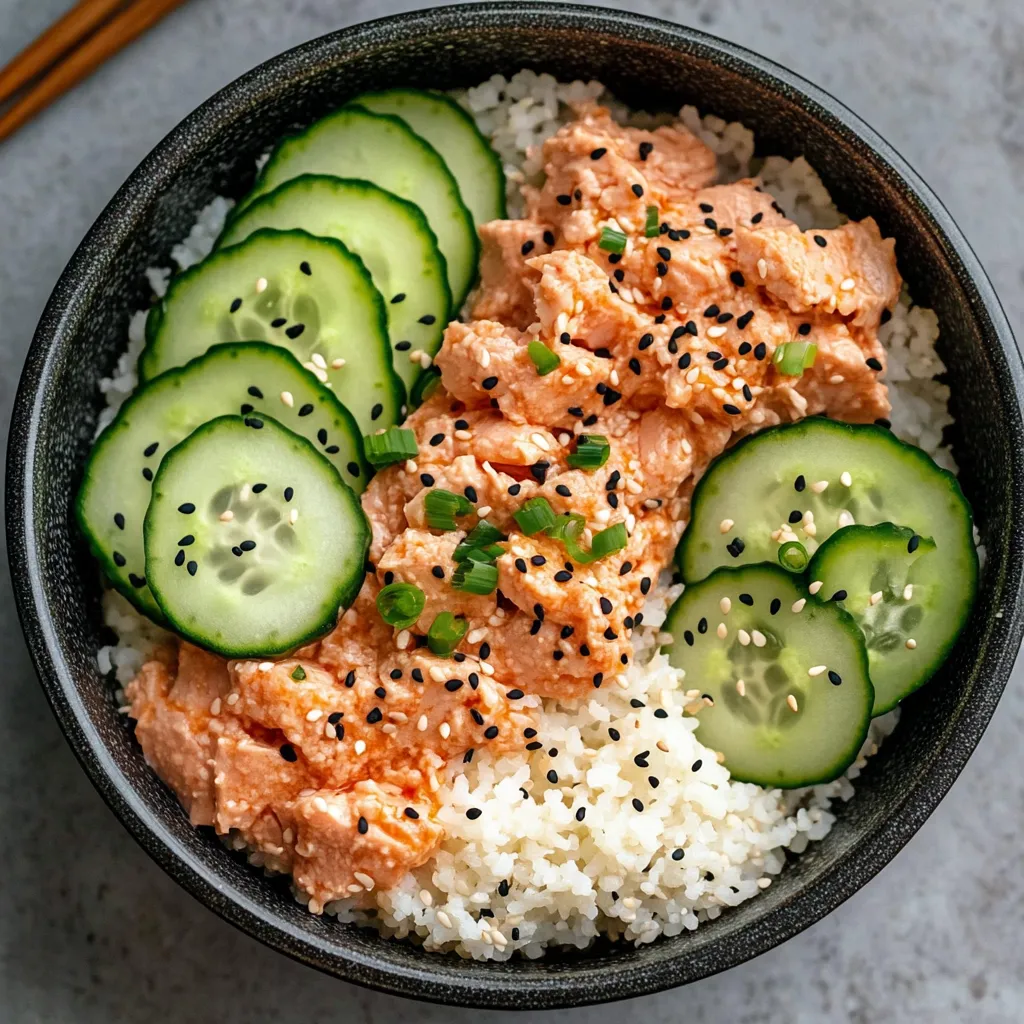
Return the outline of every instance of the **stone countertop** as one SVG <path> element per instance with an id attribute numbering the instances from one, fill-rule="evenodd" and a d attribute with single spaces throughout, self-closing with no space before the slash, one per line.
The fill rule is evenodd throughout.
<path id="1" fill-rule="evenodd" d="M 499 1015 L 427 1006 L 350 987 L 290 961 L 237 932 L 184 894 L 135 846 L 90 786 L 55 725 L 28 662 L 5 574 L 0 584 L 0 630 L 11 658 L 0 695 L 0 807 L 6 868 L 0 879 L 0 1018 L 9 1024 L 294 1021 L 439 1022 L 497 1020 Z M 1024 1017 L 1024 879 L 1020 852 L 1024 831 L 1024 783 L 1019 772 L 1024 700 L 1018 671 L 979 750 L 948 797 L 911 843 L 878 877 L 824 921 L 758 960 L 685 989 L 616 1005 L 533 1017 L 562 1022 L 787 1022 L 1018 1024 Z M 618 5 L 695 25 L 758 51 L 803 74 L 844 100 L 898 148 L 944 199 L 989 270 L 1017 332 L 1024 330 L 1024 206 L 1018 190 L 1024 175 L 1024 4 L 1013 0 L 662 0 Z M 201 0 L 185 6 L 0 149 L 0 400 L 6 425 L 26 347 L 51 287 L 86 230 L 128 173 L 175 123 L 222 85 L 282 49 L 335 28 L 420 4 L 389 0 Z M 69 0 L 0 0 L 0 65 L 53 21 Z"/>

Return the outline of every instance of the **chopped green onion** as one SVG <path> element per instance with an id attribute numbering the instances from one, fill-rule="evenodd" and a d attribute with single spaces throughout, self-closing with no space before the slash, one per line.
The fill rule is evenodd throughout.
<path id="1" fill-rule="evenodd" d="M 818 350 L 818 346 L 812 342 L 788 342 L 779 346 L 773 354 L 773 361 L 783 375 L 798 377 L 802 375 L 804 370 L 814 365 Z"/>
<path id="2" fill-rule="evenodd" d="M 596 470 L 605 464 L 609 458 L 610 448 L 607 436 L 582 434 L 577 438 L 576 451 L 568 455 L 566 460 L 569 466 L 590 471 Z"/>
<path id="3" fill-rule="evenodd" d="M 622 232 L 607 227 L 603 227 L 601 234 L 600 239 L 598 244 L 599 248 L 612 253 L 620 254 L 624 251 L 628 237 Z"/>
<path id="4" fill-rule="evenodd" d="M 555 514 L 549 502 L 543 497 L 528 499 L 514 515 L 515 519 L 521 530 L 527 536 L 532 536 L 552 526 L 555 522 Z"/>
<path id="5" fill-rule="evenodd" d="M 469 560 L 481 562 L 493 562 L 505 553 L 505 549 L 497 544 L 492 544 L 481 547 L 475 546 L 464 541 L 456 547 L 452 557 L 454 561 L 459 562 Z"/>
<path id="6" fill-rule="evenodd" d="M 391 427 L 381 433 L 364 436 L 364 449 L 367 460 L 375 467 L 379 468 L 415 457 L 419 451 L 415 436 L 412 430 L 405 428 Z"/>
<path id="7" fill-rule="evenodd" d="M 570 557 L 578 563 L 585 564 L 593 560 L 591 553 L 582 548 L 579 544 L 579 539 L 586 524 L 585 517 L 576 513 L 566 513 L 559 516 L 555 522 L 548 530 L 548 535 L 553 539 L 562 543 Z"/>
<path id="8" fill-rule="evenodd" d="M 479 561 L 471 559 L 467 559 L 460 564 L 453 574 L 451 584 L 454 589 L 480 595 L 486 595 L 491 593 L 496 589 L 499 575 L 497 566 L 492 562 Z"/>
<path id="9" fill-rule="evenodd" d="M 473 506 L 465 497 L 444 489 L 437 488 L 428 492 L 424 500 L 424 507 L 428 524 L 432 529 L 436 529 L 449 531 L 457 528 L 455 517 L 467 515 L 473 512 Z"/>
<path id="10" fill-rule="evenodd" d="M 457 617 L 448 611 L 437 614 L 428 631 L 427 638 L 429 649 L 436 655 L 443 657 L 448 657 L 453 653 L 465 635 L 468 629 L 468 624 L 464 617 Z"/>
<path id="11" fill-rule="evenodd" d="M 414 585 L 400 582 L 387 585 L 379 593 L 376 600 L 378 610 L 383 620 L 391 626 L 402 629 L 412 626 L 417 621 L 425 606 L 426 600 L 424 592 Z"/>
<path id="12" fill-rule="evenodd" d="M 625 525 L 621 523 L 617 523 L 593 536 L 591 550 L 593 560 L 602 558 L 626 547 L 628 540 L 628 536 Z"/>
<path id="13" fill-rule="evenodd" d="M 804 545 L 798 542 L 787 542 L 780 547 L 778 553 L 778 561 L 782 567 L 793 573 L 799 573 L 805 570 L 809 562 L 809 555 Z"/>
<path id="14" fill-rule="evenodd" d="M 646 208 L 645 237 L 651 238 L 656 236 L 660 233 L 659 214 L 658 207 L 651 205 Z"/>
<path id="15" fill-rule="evenodd" d="M 464 542 L 476 547 L 483 547 L 507 539 L 505 534 L 497 527 L 486 520 L 480 520 L 466 538 Z"/>
<path id="16" fill-rule="evenodd" d="M 528 354 L 535 366 L 539 376 L 544 376 L 557 369 L 561 362 L 560 357 L 540 341 L 534 340 L 528 344 Z"/>
<path id="17" fill-rule="evenodd" d="M 307 675 L 304 669 L 300 664 L 293 669 L 291 676 L 292 680 L 301 681 L 306 679 Z"/>
<path id="18" fill-rule="evenodd" d="M 440 370 L 436 366 L 432 366 L 417 377 L 410 390 L 410 406 L 414 408 L 422 404 L 436 391 L 440 384 L 441 378 Z"/>

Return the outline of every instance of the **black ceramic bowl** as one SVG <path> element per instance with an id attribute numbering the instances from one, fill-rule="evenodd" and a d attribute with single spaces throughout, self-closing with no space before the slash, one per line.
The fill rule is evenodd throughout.
<path id="1" fill-rule="evenodd" d="M 762 953 L 822 917 L 864 884 L 910 839 L 949 788 L 982 735 L 1007 680 L 1022 634 L 1022 366 L 1004 315 L 981 267 L 944 207 L 891 147 L 833 98 L 765 59 L 701 33 L 629 14 L 553 4 L 504 4 L 441 9 L 379 21 L 316 40 L 261 66 L 214 97 L 166 138 L 126 183 L 89 233 L 56 287 L 29 353 L 14 413 L 7 474 L 7 524 L 11 569 L 24 628 L 43 685 L 69 741 L 97 788 L 148 853 L 198 899 L 245 931 L 285 953 L 346 980 L 428 1000 L 506 1008 L 569 1006 L 644 994 L 704 977 Z M 684 102 L 751 127 L 764 153 L 806 154 L 843 210 L 857 218 L 871 213 L 898 243 L 899 264 L 917 300 L 938 310 L 955 416 L 954 448 L 988 554 L 974 616 L 938 680 L 907 702 L 898 731 L 868 766 L 830 835 L 796 859 L 766 893 L 691 933 L 641 948 L 603 947 L 584 957 L 485 965 L 431 954 L 308 914 L 289 895 L 228 854 L 212 834 L 193 830 L 171 794 L 146 767 L 127 720 L 115 710 L 110 683 L 99 674 L 94 653 L 103 640 L 97 574 L 74 527 L 70 509 L 100 405 L 96 381 L 111 370 L 123 345 L 128 315 L 148 300 L 143 268 L 166 263 L 170 244 L 186 234 L 196 211 L 215 194 L 241 195 L 251 182 L 255 158 L 292 125 L 309 122 L 361 90 L 401 84 L 448 88 L 514 72 L 525 65 L 564 78 L 597 78 L 637 106 L 675 110 Z"/>

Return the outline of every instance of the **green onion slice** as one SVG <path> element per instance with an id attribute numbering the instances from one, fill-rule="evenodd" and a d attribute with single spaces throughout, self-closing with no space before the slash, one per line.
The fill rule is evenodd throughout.
<path id="1" fill-rule="evenodd" d="M 544 376 L 557 369 L 561 362 L 560 357 L 540 341 L 533 340 L 528 343 L 528 355 L 535 366 L 539 376 Z"/>
<path id="2" fill-rule="evenodd" d="M 432 365 L 417 377 L 410 390 L 410 407 L 415 408 L 424 403 L 439 387 L 441 380 L 441 373 L 437 367 Z"/>
<path id="3" fill-rule="evenodd" d="M 628 237 L 622 232 L 607 227 L 603 227 L 598 245 L 600 249 L 610 252 L 620 254 L 624 251 Z"/>
<path id="4" fill-rule="evenodd" d="M 777 348 L 773 354 L 773 362 L 783 375 L 799 377 L 807 369 L 814 365 L 819 347 L 814 342 L 785 342 Z"/>
<path id="5" fill-rule="evenodd" d="M 473 506 L 465 497 L 444 489 L 437 488 L 428 492 L 424 500 L 424 506 L 428 525 L 433 529 L 449 531 L 457 528 L 455 517 L 468 515 L 473 512 Z"/>
<path id="6" fill-rule="evenodd" d="M 596 470 L 604 465 L 608 460 L 610 452 L 610 447 L 607 437 L 599 435 L 580 434 L 577 440 L 576 450 L 567 456 L 566 460 L 569 466 L 590 471 Z"/>
<path id="7" fill-rule="evenodd" d="M 492 544 L 481 547 L 469 544 L 464 541 L 458 545 L 453 553 L 453 560 L 459 562 L 470 560 L 480 562 L 494 562 L 505 553 L 505 549 L 497 544 Z"/>
<path id="8" fill-rule="evenodd" d="M 426 600 L 425 593 L 413 584 L 398 582 L 385 586 L 378 594 L 376 604 L 381 617 L 387 624 L 400 629 L 411 627 L 417 621 L 425 606 Z"/>
<path id="9" fill-rule="evenodd" d="M 374 467 L 378 468 L 416 457 L 419 450 L 413 430 L 393 426 L 380 433 L 364 436 L 364 451 L 367 459 Z"/>
<path id="10" fill-rule="evenodd" d="M 435 617 L 428 631 L 427 638 L 429 648 L 436 656 L 447 657 L 453 653 L 465 635 L 468 629 L 468 624 L 464 617 L 457 617 L 449 612 L 442 612 Z"/>
<path id="11" fill-rule="evenodd" d="M 628 535 L 624 523 L 618 523 L 594 535 L 592 541 L 592 559 L 597 560 L 625 548 L 628 542 Z"/>
<path id="12" fill-rule="evenodd" d="M 295 667 L 290 675 L 293 680 L 302 681 L 306 679 L 307 675 L 304 669 L 301 665 Z"/>
<path id="13" fill-rule="evenodd" d="M 651 238 L 657 236 L 660 230 L 658 206 L 651 205 L 646 208 L 645 237 Z"/>
<path id="14" fill-rule="evenodd" d="M 585 517 L 576 513 L 566 513 L 559 516 L 555 522 L 548 530 L 548 535 L 553 539 L 562 543 L 570 557 L 577 563 L 586 564 L 593 560 L 592 554 L 580 546 L 579 539 L 586 524 Z"/>
<path id="15" fill-rule="evenodd" d="M 499 575 L 497 566 L 493 562 L 479 561 L 468 559 L 460 563 L 453 574 L 451 584 L 454 589 L 479 595 L 486 595 L 491 593 L 496 589 Z"/>
<path id="16" fill-rule="evenodd" d="M 514 513 L 514 517 L 522 532 L 527 536 L 532 536 L 547 529 L 555 523 L 555 514 L 549 502 L 544 497 L 535 497 L 526 501 L 520 509 Z"/>
<path id="17" fill-rule="evenodd" d="M 809 562 L 809 555 L 804 545 L 798 542 L 787 542 L 780 547 L 778 553 L 778 561 L 782 567 L 793 573 L 800 573 L 805 570 Z"/>

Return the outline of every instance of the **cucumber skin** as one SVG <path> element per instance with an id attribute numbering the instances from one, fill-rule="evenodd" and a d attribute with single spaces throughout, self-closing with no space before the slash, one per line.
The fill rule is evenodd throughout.
<path id="1" fill-rule="evenodd" d="M 738 456 L 744 448 L 767 435 L 782 432 L 816 429 L 823 427 L 853 436 L 857 434 L 882 438 L 889 444 L 898 445 L 908 458 L 914 458 L 945 479 L 950 491 L 962 506 L 965 514 L 967 533 L 974 556 L 974 568 L 972 589 L 976 590 L 978 566 L 976 549 L 973 542 L 973 513 L 955 475 L 936 464 L 926 452 L 916 446 L 900 441 L 889 429 L 873 424 L 849 424 L 820 417 L 810 417 L 793 423 L 775 426 L 746 436 L 715 459 L 695 486 L 691 500 L 691 509 L 696 510 L 705 484 L 715 468 L 724 462 Z M 675 561 L 686 582 L 697 582 L 687 579 L 686 562 L 686 549 L 693 536 L 688 526 L 678 544 Z M 695 519 L 691 511 L 690 524 Z"/>
<path id="2" fill-rule="evenodd" d="M 111 422 L 94 442 L 84 468 L 82 481 L 78 489 L 73 507 L 76 520 L 93 556 L 99 564 L 108 582 L 138 610 L 157 624 L 165 627 L 169 624 L 156 600 L 149 602 L 139 596 L 148 592 L 149 588 L 136 589 L 115 575 L 116 567 L 92 530 L 84 508 L 91 463 L 106 439 L 114 436 L 114 428 L 130 415 L 142 396 L 145 386 L 141 383 L 124 402 Z M 186 364 L 166 371 L 153 380 L 179 378 L 196 363 L 207 358 L 213 350 L 240 344 L 260 346 L 275 350 L 296 361 L 294 356 L 284 347 L 262 342 L 219 343 Z M 361 434 L 351 414 L 331 391 L 324 389 L 334 403 L 336 413 L 344 420 L 354 436 L 360 438 Z M 356 450 L 362 478 L 369 481 L 375 473 L 365 458 L 361 443 Z"/>
<path id="3" fill-rule="evenodd" d="M 507 203 L 505 191 L 506 179 L 501 159 L 487 138 L 480 130 L 474 118 L 456 101 L 444 93 L 427 90 L 400 87 L 394 89 L 373 91 L 361 93 L 347 104 L 364 107 L 374 113 L 378 113 L 371 107 L 365 107 L 363 100 L 396 95 L 423 94 L 433 101 L 440 102 L 451 108 L 482 142 L 496 175 L 497 189 L 495 219 L 507 219 Z M 419 135 L 413 126 L 409 125 L 410 130 Z M 400 113 L 391 115 L 401 117 Z"/>
<path id="4" fill-rule="evenodd" d="M 870 726 L 872 702 L 868 702 L 859 737 L 849 751 L 844 752 L 836 761 L 842 763 L 832 774 L 810 779 L 801 778 L 790 781 L 736 774 L 730 769 L 730 774 L 736 781 L 753 784 L 770 789 L 798 789 L 810 786 L 826 784 L 840 778 L 856 757 L 867 738 Z M 776 574 L 781 574 L 780 579 L 799 590 L 806 597 L 806 579 L 781 568 L 777 563 L 763 562 L 734 567 L 722 566 L 697 583 L 690 585 L 689 590 L 741 575 L 750 570 L 767 569 Z M 868 657 L 861 630 L 852 615 L 836 605 L 822 604 L 836 614 L 840 625 L 855 639 L 862 673 L 873 696 L 873 687 L 870 682 Z M 669 609 L 662 629 L 674 635 L 673 619 L 685 600 L 686 594 L 685 590 Z M 663 651 L 673 645 L 666 645 L 658 650 Z M 699 739 L 699 725 L 694 735 Z"/>
<path id="5" fill-rule="evenodd" d="M 283 657 L 301 647 L 320 638 L 337 625 L 339 609 L 347 608 L 353 603 L 363 584 L 365 572 L 357 574 L 337 589 L 333 610 L 329 609 L 321 620 L 285 651 L 269 651 L 261 649 L 243 648 L 227 650 L 211 646 L 205 638 L 182 630 L 160 605 L 166 625 L 184 639 L 218 655 L 230 658 L 252 658 L 268 656 Z M 349 494 L 357 512 L 362 534 L 360 566 L 365 566 L 371 540 L 371 529 L 358 498 L 337 472 L 336 468 L 314 448 L 308 440 L 285 427 L 272 417 L 262 414 L 259 418 L 272 423 L 308 450 L 308 455 L 327 464 L 337 479 L 339 487 Z M 241 422 L 242 416 L 221 416 L 204 424 L 165 454 L 153 482 L 153 490 L 157 490 L 164 467 L 171 465 L 171 459 L 176 453 L 180 456 L 182 446 L 199 435 L 215 430 L 222 421 Z M 151 514 L 153 507 L 152 501 L 145 517 L 144 532 L 145 542 L 148 547 L 152 523 Z M 159 592 L 151 587 L 154 598 L 159 603 Z"/>
<path id="6" fill-rule="evenodd" d="M 401 422 L 401 408 L 406 398 L 405 386 L 394 370 L 384 300 L 360 257 L 335 238 L 316 236 L 300 230 L 283 232 L 272 229 L 258 229 L 237 245 L 244 245 L 259 237 L 274 237 L 293 234 L 335 247 L 344 258 L 350 259 L 370 292 L 378 298 L 375 303 L 378 329 L 387 349 L 385 362 L 389 375 L 387 383 L 398 417 L 395 422 Z M 208 261 L 231 253 L 234 247 L 215 248 L 206 258 L 173 278 L 164 296 L 150 308 L 146 323 L 146 343 L 138 361 L 139 385 L 143 384 L 160 375 L 152 373 L 167 302 L 175 289 L 187 283 L 202 272 Z M 288 346 L 279 346 L 289 352 Z M 165 372 L 176 367 L 168 367 Z"/>
<path id="7" fill-rule="evenodd" d="M 275 145 L 270 157 L 260 170 L 250 190 L 236 205 L 229 214 L 225 228 L 238 216 L 254 202 L 271 193 L 274 189 L 263 190 L 269 168 L 273 162 L 275 155 L 282 147 L 291 142 L 297 142 L 311 129 L 325 119 L 333 116 L 346 108 L 342 107 L 328 114 L 302 129 L 281 137 Z M 461 295 L 456 296 L 453 292 L 449 318 L 455 317 L 479 276 L 480 242 L 472 216 L 461 197 L 457 183 L 449 172 L 466 222 L 470 227 L 473 241 L 471 258 L 473 270 Z M 386 114 L 377 114 L 351 103 L 348 107 L 394 123 L 413 136 L 424 147 L 437 157 L 447 171 L 447 165 L 441 155 L 425 140 L 414 132 L 398 117 Z M 417 205 L 407 198 L 405 201 Z M 445 254 L 441 251 L 441 256 L 446 259 Z M 406 198 L 398 195 L 399 200 Z M 378 185 L 383 191 L 389 191 Z"/>
<path id="8" fill-rule="evenodd" d="M 872 711 L 872 716 L 876 717 L 893 710 L 908 696 L 921 688 L 929 682 L 939 670 L 953 649 L 968 621 L 976 592 L 976 575 L 971 585 L 973 593 L 972 600 L 958 626 L 944 646 L 938 649 L 935 656 L 926 669 L 921 670 L 921 677 L 916 683 L 890 702 L 876 705 Z M 815 574 L 820 568 L 823 561 L 831 555 L 832 542 L 848 531 L 859 531 L 854 536 L 884 527 L 896 530 L 909 529 L 890 523 L 882 523 L 871 527 L 854 525 L 836 532 L 816 551 L 809 564 L 806 573 L 806 578 L 809 582 L 819 578 Z M 809 599 L 819 604 L 826 603 L 815 594 Z M 844 536 L 842 542 L 847 543 L 855 538 L 850 536 Z M 975 568 L 978 563 L 975 556 Z"/>

